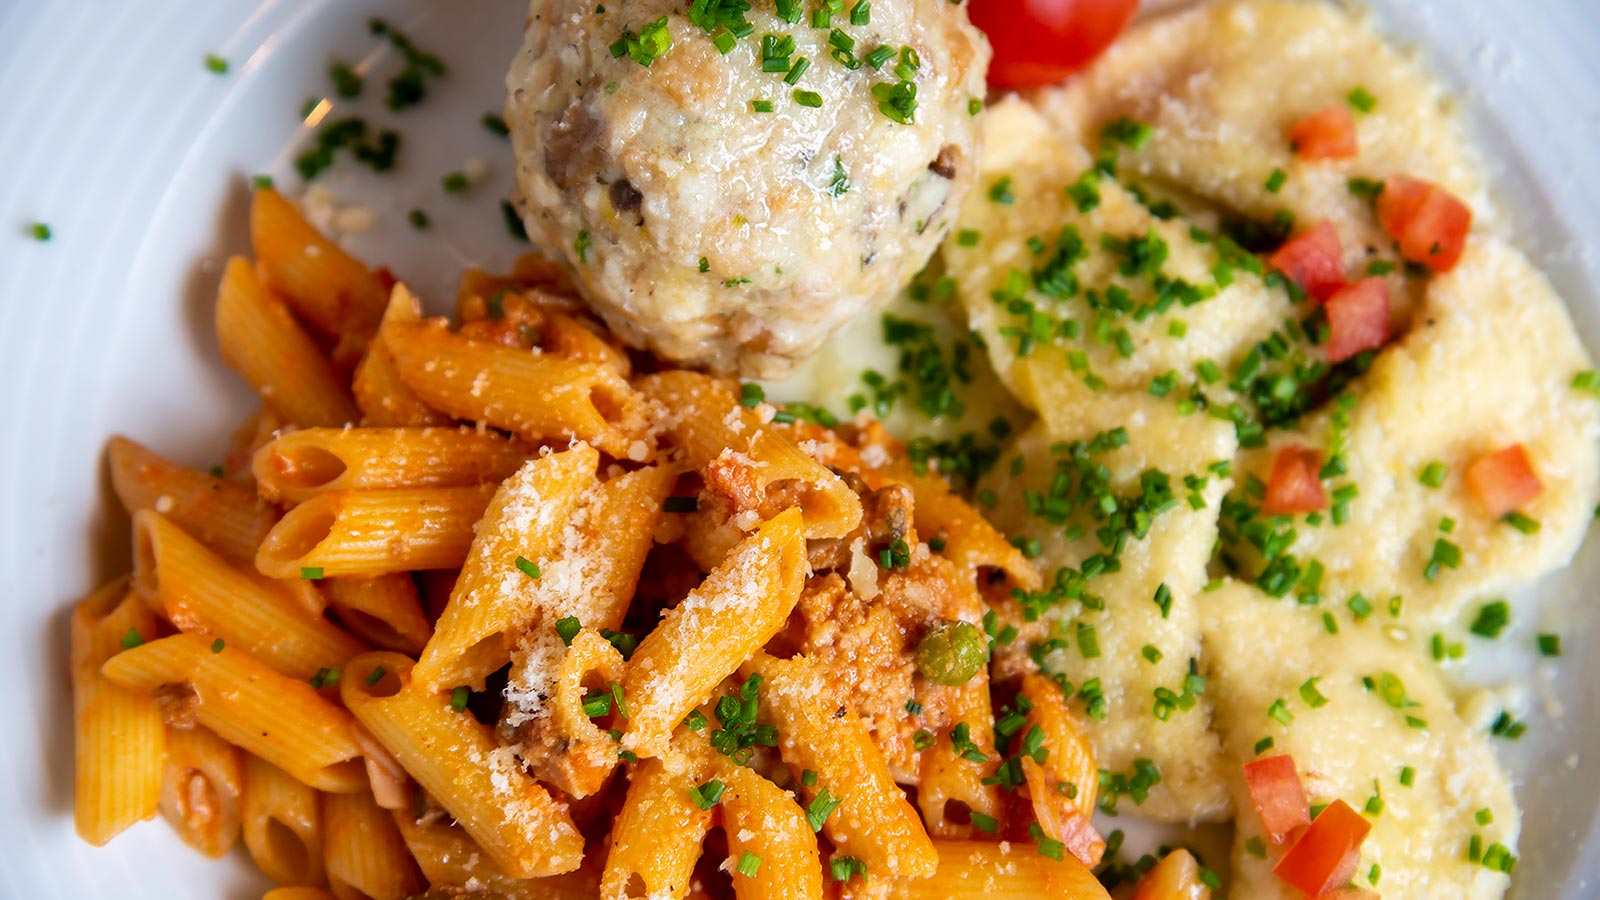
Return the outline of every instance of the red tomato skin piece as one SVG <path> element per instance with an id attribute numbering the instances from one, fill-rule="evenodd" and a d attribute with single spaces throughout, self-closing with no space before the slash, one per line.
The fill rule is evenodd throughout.
<path id="1" fill-rule="evenodd" d="M 1342 244 L 1331 222 L 1323 221 L 1287 241 L 1267 260 L 1270 268 L 1280 271 L 1296 283 L 1311 297 L 1320 302 L 1325 301 L 1347 283 L 1343 261 Z"/>
<path id="2" fill-rule="evenodd" d="M 1470 464 L 1465 473 L 1465 478 L 1469 491 L 1490 514 L 1497 518 L 1518 510 L 1542 492 L 1542 483 L 1532 465 L 1524 446 L 1520 442 L 1479 458 Z"/>
<path id="3" fill-rule="evenodd" d="M 1327 500 L 1319 476 L 1321 465 L 1321 453 L 1297 444 L 1282 448 L 1275 459 L 1260 511 L 1267 515 L 1285 515 L 1315 512 L 1327 508 Z"/>
<path id="4" fill-rule="evenodd" d="M 1447 272 L 1457 264 L 1463 252 L 1471 227 L 1472 211 L 1468 206 L 1448 191 L 1430 182 L 1402 175 L 1387 178 L 1377 200 L 1376 211 L 1380 226 L 1398 243 L 1402 257 L 1411 262 L 1423 265 L 1435 273 Z"/>
<path id="5" fill-rule="evenodd" d="M 1289 132 L 1289 139 L 1295 154 L 1302 159 L 1310 160 L 1333 159 L 1349 159 L 1358 155 L 1359 149 L 1354 118 L 1345 103 L 1337 103 L 1321 109 L 1297 123 Z"/>
<path id="6" fill-rule="evenodd" d="M 967 7 L 971 22 L 986 33 L 994 52 L 988 75 L 989 86 L 1002 89 L 1025 89 L 1055 83 L 1086 66 L 1107 48 L 1131 21 L 1138 7 L 1138 0 L 969 0 Z"/>
<path id="7" fill-rule="evenodd" d="M 1286 754 L 1261 758 L 1244 764 L 1243 769 L 1248 791 L 1266 830 L 1275 845 L 1282 845 L 1294 830 L 1310 824 L 1309 803 L 1292 757 Z"/>
<path id="8" fill-rule="evenodd" d="M 1346 884 L 1354 873 L 1359 860 L 1360 847 L 1372 825 L 1342 800 L 1336 800 L 1323 811 L 1272 870 L 1281 880 L 1312 898 L 1320 897 Z"/>
<path id="9" fill-rule="evenodd" d="M 1369 277 L 1344 287 L 1329 297 L 1325 304 L 1331 334 L 1325 347 L 1330 361 L 1339 362 L 1366 350 L 1380 348 L 1386 341 L 1389 334 L 1390 305 L 1387 284 L 1381 277 Z"/>

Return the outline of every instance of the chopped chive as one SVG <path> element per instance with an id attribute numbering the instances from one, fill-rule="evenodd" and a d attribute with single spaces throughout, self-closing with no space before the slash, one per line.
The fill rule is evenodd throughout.
<path id="1" fill-rule="evenodd" d="M 321 580 L 324 576 L 324 567 L 311 567 L 302 567 L 300 571 L 300 578 L 307 580 Z"/>
<path id="2" fill-rule="evenodd" d="M 218 638 L 211 644 L 211 652 L 214 654 L 220 654 L 225 647 L 225 642 L 223 638 Z"/>
<path id="3" fill-rule="evenodd" d="M 228 60 L 216 54 L 207 54 L 204 58 L 204 64 L 206 69 L 212 73 L 220 75 L 228 73 L 230 66 Z"/>
<path id="4" fill-rule="evenodd" d="M 1516 530 L 1525 535 L 1537 534 L 1541 528 L 1540 522 L 1519 511 L 1514 511 L 1502 517 L 1501 521 L 1509 525 Z"/>
<path id="5" fill-rule="evenodd" d="M 1410 766 L 1405 766 L 1400 770 L 1399 779 L 1399 783 L 1408 788 L 1414 785 L 1416 770 Z"/>
<path id="6" fill-rule="evenodd" d="M 862 26 L 869 25 L 871 21 L 871 9 L 870 0 L 860 0 L 850 9 L 850 24 L 858 26 Z"/>
<path id="7" fill-rule="evenodd" d="M 1357 86 L 1350 91 L 1346 98 L 1349 104 L 1358 111 L 1364 113 L 1370 113 L 1376 106 L 1377 100 L 1367 89 L 1361 86 Z"/>
<path id="8" fill-rule="evenodd" d="M 1474 635 L 1489 639 L 1495 639 L 1510 623 L 1510 606 L 1504 599 L 1490 602 L 1481 607 L 1469 628 Z"/>
<path id="9" fill-rule="evenodd" d="M 46 242 L 52 239 L 52 229 L 48 224 L 40 222 L 35 222 L 30 225 L 28 231 L 31 238 L 36 241 L 41 242 Z"/>
<path id="10" fill-rule="evenodd" d="M 1287 179 L 1287 174 L 1280 168 L 1274 168 L 1264 184 L 1265 189 L 1270 193 L 1275 194 L 1279 193 L 1286 183 Z"/>
<path id="11" fill-rule="evenodd" d="M 797 89 L 793 91 L 793 99 L 795 103 L 801 106 L 809 108 L 820 108 L 823 102 L 820 94 L 813 91 L 802 89 Z"/>
<path id="12" fill-rule="evenodd" d="M 806 818 L 814 832 L 820 832 L 824 823 L 842 802 L 842 798 L 833 797 L 826 787 L 822 787 L 818 792 L 806 809 Z"/>
<path id="13" fill-rule="evenodd" d="M 1273 701 L 1267 711 L 1267 715 L 1281 724 L 1286 725 L 1291 724 L 1294 720 L 1293 714 L 1289 711 L 1284 700 L 1280 698 Z"/>
<path id="14" fill-rule="evenodd" d="M 752 99 L 750 102 L 752 111 L 758 113 L 771 113 L 774 109 L 774 105 L 771 100 L 759 99 Z"/>
<path id="15" fill-rule="evenodd" d="M 308 681 L 311 686 L 319 689 L 337 684 L 340 678 L 341 670 L 336 667 L 325 667 L 319 669 Z"/>
<path id="16" fill-rule="evenodd" d="M 490 112 L 484 114 L 481 120 L 482 124 L 490 133 L 503 137 L 508 136 L 510 131 L 509 127 L 503 116 L 497 113 Z"/>
<path id="17" fill-rule="evenodd" d="M 452 710 L 458 713 L 463 712 L 467 707 L 469 696 L 469 689 L 463 685 L 453 688 L 449 705 Z"/>
<path id="18" fill-rule="evenodd" d="M 574 250 L 578 257 L 579 263 L 586 263 L 588 252 L 592 245 L 592 239 L 590 230 L 580 230 L 575 239 L 574 244 Z"/>
<path id="19" fill-rule="evenodd" d="M 425 211 L 420 209 L 411 209 L 408 214 L 408 221 L 414 229 L 421 230 L 427 229 L 430 225 L 430 221 L 429 217 Z"/>
<path id="20" fill-rule="evenodd" d="M 1330 701 L 1318 690 L 1316 683 L 1320 680 L 1320 676 L 1310 678 L 1299 687 L 1299 693 L 1303 702 L 1314 709 L 1324 706 Z"/>
<path id="21" fill-rule="evenodd" d="M 998 828 L 998 820 L 987 815 L 975 811 L 970 813 L 970 820 L 972 825 L 979 830 L 991 835 L 996 833 Z"/>
<path id="22" fill-rule="evenodd" d="M 520 555 L 515 558 L 515 567 L 531 578 L 538 579 L 541 575 L 541 571 L 539 566 L 526 558 Z"/>
<path id="23" fill-rule="evenodd" d="M 446 192 L 459 194 L 466 191 L 470 184 L 466 175 L 461 172 L 451 172 L 442 177 L 441 186 Z"/>
<path id="24" fill-rule="evenodd" d="M 753 408 L 765 400 L 764 390 L 761 385 L 750 382 L 741 384 L 739 404 L 746 408 Z"/>
<path id="25" fill-rule="evenodd" d="M 1264 752 L 1271 749 L 1275 746 L 1275 741 L 1270 735 L 1257 741 L 1253 748 L 1255 755 L 1259 755 Z"/>
<path id="26" fill-rule="evenodd" d="M 806 57 L 801 57 L 793 62 L 783 80 L 788 84 L 792 86 L 796 85 L 805 72 L 810 66 L 810 62 Z"/>
<path id="27" fill-rule="evenodd" d="M 741 856 L 735 868 L 738 873 L 747 877 L 754 877 L 759 871 L 762 860 L 760 856 L 749 851 L 744 851 Z"/>
<path id="28" fill-rule="evenodd" d="M 380 665 L 374 668 L 369 674 L 365 680 L 366 685 L 370 687 L 376 685 L 387 673 L 386 668 Z"/>
<path id="29" fill-rule="evenodd" d="M 1418 475 L 1419 482 L 1425 486 L 1436 489 L 1442 486 L 1448 474 L 1448 467 L 1438 461 L 1430 461 Z"/>
<path id="30" fill-rule="evenodd" d="M 1561 640 L 1559 635 L 1546 633 L 1542 633 L 1537 636 L 1537 643 L 1540 654 L 1546 657 L 1559 657 L 1561 653 Z"/>
<path id="31" fill-rule="evenodd" d="M 712 779 L 702 785 L 688 787 L 688 794 L 699 809 L 708 810 L 716 806 L 724 794 L 727 786 L 718 779 Z"/>
<path id="32" fill-rule="evenodd" d="M 120 640 L 120 645 L 123 650 L 130 650 L 143 644 L 145 640 L 134 627 L 130 627 Z"/>

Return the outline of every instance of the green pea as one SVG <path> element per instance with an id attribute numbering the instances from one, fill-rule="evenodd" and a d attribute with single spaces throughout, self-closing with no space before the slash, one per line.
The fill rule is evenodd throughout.
<path id="1" fill-rule="evenodd" d="M 970 680 L 987 661 L 987 649 L 983 634 L 976 626 L 965 622 L 949 620 L 941 620 L 931 626 L 917 646 L 916 657 L 919 672 L 934 683 L 947 686 L 959 686 Z"/>

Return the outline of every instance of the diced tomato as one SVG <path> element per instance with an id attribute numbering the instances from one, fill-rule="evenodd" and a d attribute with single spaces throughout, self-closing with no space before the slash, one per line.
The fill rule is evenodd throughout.
<path id="1" fill-rule="evenodd" d="M 1330 331 L 1325 349 L 1331 362 L 1339 362 L 1363 351 L 1381 347 L 1388 338 L 1390 323 L 1389 299 L 1387 283 L 1380 277 L 1369 277 L 1341 289 L 1328 298 L 1325 305 Z"/>
<path id="2" fill-rule="evenodd" d="M 1269 515 L 1284 515 L 1315 512 L 1327 508 L 1327 500 L 1320 480 L 1321 456 L 1319 452 L 1299 445 L 1289 445 L 1280 450 L 1275 460 L 1261 508 L 1262 513 Z"/>
<path id="3" fill-rule="evenodd" d="M 1211 894 L 1210 889 L 1200 880 L 1199 865 L 1191 853 L 1185 849 L 1180 848 L 1171 851 L 1139 879 L 1130 900 L 1208 900 Z"/>
<path id="4" fill-rule="evenodd" d="M 970 0 L 966 7 L 972 23 L 985 32 L 994 51 L 988 74 L 988 83 L 995 88 L 1020 89 L 1055 83 L 1085 66 L 1104 51 L 1131 20 L 1138 7 L 1138 0 Z"/>
<path id="5" fill-rule="evenodd" d="M 1518 510 L 1542 492 L 1542 484 L 1533 468 L 1523 445 L 1515 444 L 1477 459 L 1469 465 L 1464 476 L 1470 492 L 1493 517 L 1499 517 Z"/>
<path id="6" fill-rule="evenodd" d="M 1315 300 L 1324 301 L 1347 283 L 1342 257 L 1342 246 L 1337 233 L 1331 223 L 1324 221 L 1294 237 L 1280 247 L 1269 259 L 1269 266 L 1290 278 Z"/>
<path id="7" fill-rule="evenodd" d="M 1283 844 L 1294 830 L 1310 824 L 1309 805 L 1304 789 L 1293 760 L 1289 755 L 1283 754 L 1257 759 L 1243 765 L 1244 776 L 1251 799 L 1269 836 L 1274 844 Z"/>
<path id="8" fill-rule="evenodd" d="M 1320 897 L 1347 883 L 1353 875 L 1359 859 L 1360 847 L 1371 827 L 1369 822 L 1342 800 L 1336 800 L 1322 811 L 1274 868 L 1274 872 L 1281 880 L 1312 898 Z"/>
<path id="9" fill-rule="evenodd" d="M 1355 157 L 1359 151 L 1354 119 L 1346 104 L 1341 102 L 1324 108 L 1297 123 L 1289 132 L 1289 138 L 1295 154 L 1304 159 L 1343 159 Z"/>
<path id="10" fill-rule="evenodd" d="M 1386 179 L 1377 200 L 1376 211 L 1379 222 L 1384 231 L 1398 243 L 1402 258 L 1423 265 L 1436 273 L 1449 271 L 1456 265 L 1463 251 L 1472 222 L 1472 211 L 1464 202 L 1434 183 L 1401 175 Z"/>

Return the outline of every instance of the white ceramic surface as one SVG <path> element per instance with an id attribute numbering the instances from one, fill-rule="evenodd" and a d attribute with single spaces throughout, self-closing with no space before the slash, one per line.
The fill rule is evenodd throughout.
<path id="1" fill-rule="evenodd" d="M 326 64 L 337 57 L 377 72 L 356 111 L 404 133 L 400 166 L 381 178 L 342 164 L 328 182 L 337 195 L 377 210 L 379 227 L 349 241 L 357 252 L 385 262 L 433 298 L 445 298 L 463 262 L 504 266 L 517 250 L 502 226 L 497 202 L 510 183 L 507 144 L 480 127 L 481 115 L 500 107 L 501 71 L 518 41 L 525 5 L 513 0 L 0 0 L 0 574 L 0 723 L 0 898 L 242 898 L 259 896 L 261 885 L 241 853 L 217 863 L 197 858 L 158 825 L 139 826 L 101 850 L 77 842 L 70 821 L 71 749 L 65 669 L 67 609 L 76 596 L 126 563 L 126 523 L 111 501 L 101 448 L 106 437 L 122 431 L 197 465 L 213 462 L 250 399 L 216 357 L 209 313 L 218 265 L 227 253 L 246 249 L 243 216 L 247 177 L 265 171 L 289 184 L 304 99 L 327 93 Z M 1424 46 L 1465 102 L 1500 173 L 1500 188 L 1524 247 L 1543 263 L 1568 300 L 1590 347 L 1600 349 L 1600 271 L 1584 240 L 1600 231 L 1600 175 L 1592 152 L 1600 132 L 1600 9 L 1594 0 L 1539 0 L 1517 5 L 1478 0 L 1389 0 L 1377 4 L 1384 23 L 1401 39 Z M 1599 664 L 1586 649 L 1600 637 L 1600 618 L 1586 614 L 1586 585 L 1600 584 L 1600 553 L 1591 539 L 1574 568 L 1542 584 L 1517 636 L 1558 628 L 1566 635 L 1567 657 L 1534 670 L 1530 737 L 1505 749 L 1527 814 L 1516 896 L 1578 899 L 1600 891 L 1596 818 L 1600 786 L 1589 751 L 1600 738 Z M 392 115 L 377 100 L 396 61 L 367 34 L 366 18 L 379 12 L 445 58 L 452 69 L 422 107 Z M 488 177 L 463 198 L 443 193 L 438 179 L 475 158 L 489 162 Z M 404 224 L 407 209 L 427 209 L 434 226 L 424 235 Z M 214 51 L 233 63 L 224 77 L 207 73 L 201 59 Z M 48 221 L 56 235 L 48 244 L 27 239 L 26 225 Z"/>

